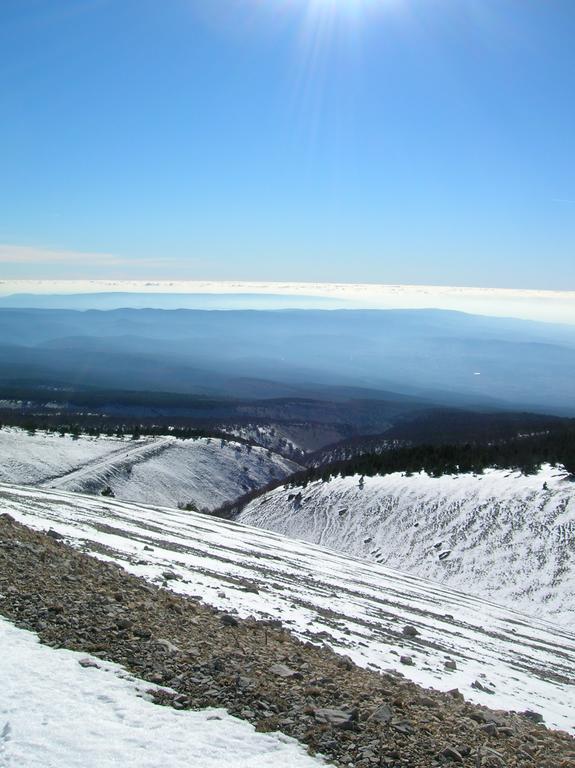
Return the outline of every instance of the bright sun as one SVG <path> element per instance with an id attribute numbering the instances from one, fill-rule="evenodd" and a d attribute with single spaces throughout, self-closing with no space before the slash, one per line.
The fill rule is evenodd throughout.
<path id="1" fill-rule="evenodd" d="M 325 15 L 336 16 L 344 16 L 357 17 L 376 10 L 389 9 L 403 4 L 406 0 L 292 0 L 294 4 L 299 3 L 307 8 L 309 13 L 315 16 Z"/>

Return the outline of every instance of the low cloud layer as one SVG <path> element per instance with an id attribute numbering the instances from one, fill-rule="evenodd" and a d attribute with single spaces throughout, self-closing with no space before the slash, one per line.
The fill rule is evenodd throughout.
<path id="1" fill-rule="evenodd" d="M 148 306 L 154 306 L 153 294 L 245 294 L 245 307 L 249 308 L 249 297 L 269 295 L 291 297 L 309 297 L 308 307 L 313 307 L 313 299 L 317 298 L 317 308 L 325 308 L 325 299 L 329 299 L 331 307 L 387 309 L 410 308 L 434 308 L 461 311 L 476 314 L 511 317 L 552 322 L 575 324 L 575 292 L 471 287 L 364 284 L 274 282 L 111 279 L 0 280 L 0 296 L 19 294 L 77 294 L 127 292 L 150 295 Z"/>

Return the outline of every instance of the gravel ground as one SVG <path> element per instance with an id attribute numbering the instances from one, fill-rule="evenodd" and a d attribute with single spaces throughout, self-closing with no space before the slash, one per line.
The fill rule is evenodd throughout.
<path id="1" fill-rule="evenodd" d="M 238 619 L 127 574 L 120 568 L 79 553 L 50 535 L 35 532 L 0 514 L 0 612 L 18 626 L 35 631 L 45 644 L 85 652 L 123 665 L 138 677 L 149 680 L 157 703 L 180 709 L 222 705 L 232 714 L 253 722 L 260 731 L 281 731 L 305 743 L 311 753 L 321 753 L 335 765 L 362 768 L 424 768 L 456 764 L 473 768 L 575 768 L 575 739 L 564 733 L 551 731 L 537 721 L 537 712 L 507 713 L 469 704 L 457 690 L 441 693 L 415 685 L 398 675 L 365 670 L 326 648 L 296 640 L 277 623 Z M 168 587 L 171 574 L 165 574 Z"/>

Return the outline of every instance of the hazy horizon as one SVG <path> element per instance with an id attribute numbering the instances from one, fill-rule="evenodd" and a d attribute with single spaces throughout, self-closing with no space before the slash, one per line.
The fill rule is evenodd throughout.
<path id="1" fill-rule="evenodd" d="M 231 301 L 211 304 L 213 308 L 287 308 L 416 309 L 442 309 L 498 317 L 507 317 L 544 322 L 575 324 L 575 291 L 546 291 L 449 286 L 388 285 L 369 283 L 360 284 L 244 281 L 189 281 L 167 280 L 163 281 L 89 280 L 0 280 L 0 306 L 35 306 L 35 303 L 11 303 L 6 299 L 30 296 L 61 296 L 65 299 L 74 295 L 131 294 L 150 297 L 145 306 L 169 307 L 165 301 L 154 303 L 153 296 L 210 297 L 223 296 L 230 297 Z M 182 307 L 194 307 L 189 298 L 181 303 Z M 71 306 L 64 300 L 61 305 L 56 302 L 53 306 Z M 36 306 L 51 306 L 39 301 Z M 85 308 L 91 308 L 87 298 Z M 178 307 L 176 301 L 169 306 Z M 132 306 L 119 303 L 115 306 Z"/>

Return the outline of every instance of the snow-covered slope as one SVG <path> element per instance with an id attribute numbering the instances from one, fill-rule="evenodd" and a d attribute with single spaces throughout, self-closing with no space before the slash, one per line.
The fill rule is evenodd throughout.
<path id="1" fill-rule="evenodd" d="M 0 428 L 0 481 L 7 482 L 35 484 L 64 475 L 86 464 L 123 454 L 128 446 L 133 447 L 132 443 L 125 442 L 117 438 L 100 438 L 82 437 L 74 440 L 70 435 L 62 437 L 56 434 L 44 432 L 29 434 L 21 428 Z"/>
<path id="2" fill-rule="evenodd" d="M 239 516 L 239 521 L 328 547 L 491 599 L 529 614 L 573 626 L 575 619 L 575 484 L 564 471 L 546 466 L 537 475 L 525 476 L 512 471 L 488 470 L 480 477 L 468 474 L 433 478 L 423 473 L 409 478 L 398 473 L 370 478 L 348 477 L 310 483 L 306 487 L 291 489 L 278 488 L 250 503 Z"/>
<path id="3" fill-rule="evenodd" d="M 573 730 L 572 695 L 575 678 L 575 635 L 563 629 L 433 583 L 375 564 L 370 564 L 309 544 L 290 540 L 276 534 L 203 515 L 60 492 L 0 485 L 0 510 L 38 530 L 55 529 L 74 545 L 105 560 L 114 560 L 130 572 L 161 583 L 178 592 L 192 595 L 229 612 L 277 619 L 298 636 L 316 643 L 325 643 L 365 667 L 399 670 L 416 682 L 442 690 L 458 687 L 468 699 L 496 708 L 540 711 L 549 726 Z M 418 634 L 405 635 L 405 625 L 413 626 Z M 444 666 L 447 659 L 457 662 L 455 671 Z M 412 666 L 401 663 L 400 656 L 411 656 Z M 175 578 L 166 583 L 163 575 L 169 569 Z"/>
<path id="4" fill-rule="evenodd" d="M 137 440 L 102 437 L 97 438 L 82 436 L 75 438 L 42 432 L 31 435 L 20 429 L 1 429 L 0 434 L 0 481 L 31 484 L 77 492 L 98 494 L 109 486 L 117 498 L 171 506 L 192 503 L 199 509 L 213 509 L 249 491 L 263 486 L 296 470 L 298 466 L 286 458 L 257 447 L 252 448 L 239 442 L 208 438 L 182 440 L 172 437 L 143 438 Z"/>
<path id="5" fill-rule="evenodd" d="M 3 694 L 0 703 L 0 766 L 7 768 L 83 768 L 88 765 L 97 768 L 156 768 L 164 765 L 170 768 L 188 768 L 192 766 L 215 768 L 225 765 L 231 768 L 319 768 L 323 761 L 309 757 L 302 746 L 282 735 L 256 733 L 253 726 L 229 715 L 225 710 L 181 711 L 155 705 L 147 693 L 151 683 L 135 679 L 120 666 L 68 650 L 57 650 L 40 644 L 35 636 L 0 619 L 0 676 Z"/>

